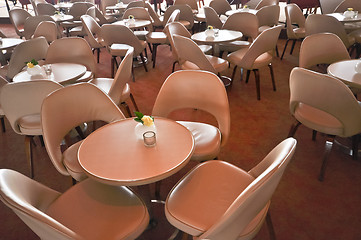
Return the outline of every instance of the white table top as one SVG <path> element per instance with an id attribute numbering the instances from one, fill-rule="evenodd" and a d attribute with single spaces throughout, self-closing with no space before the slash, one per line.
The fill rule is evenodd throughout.
<path id="1" fill-rule="evenodd" d="M 350 60 L 337 62 L 330 65 L 327 70 L 328 74 L 339 79 L 349 86 L 357 88 L 361 88 L 361 74 L 356 72 L 355 69 L 355 65 L 361 60 L 357 59 L 353 59 L 355 60 Z"/>
<path id="2" fill-rule="evenodd" d="M 361 21 L 361 13 L 358 14 L 356 18 L 347 18 L 342 14 L 344 13 L 329 13 L 331 14 L 326 14 L 333 17 L 334 17 L 339 21 L 343 23 L 346 23 L 357 22 Z"/>
<path id="3" fill-rule="evenodd" d="M 1 38 L 0 46 L 0 50 L 5 50 L 13 48 L 25 40 L 18 38 Z"/>
<path id="4" fill-rule="evenodd" d="M 122 10 L 127 8 L 128 4 L 120 3 L 117 4 L 112 6 L 107 6 L 106 9 L 109 10 Z"/>
<path id="5" fill-rule="evenodd" d="M 13 79 L 13 82 L 19 82 L 37 80 L 52 80 L 57 82 L 61 84 L 69 84 L 75 82 L 75 80 L 79 78 L 83 75 L 84 75 L 86 71 L 86 67 L 80 64 L 70 63 L 53 63 L 55 64 L 51 64 L 52 72 L 50 76 L 46 75 L 44 70 L 41 75 L 37 75 L 33 76 L 31 75 L 25 70 L 15 75 Z"/>
<path id="6" fill-rule="evenodd" d="M 259 11 L 258 10 L 252 9 L 245 10 L 242 8 L 241 8 L 234 10 L 230 10 L 225 13 L 226 16 L 229 16 L 235 13 L 242 12 L 248 12 L 254 14 L 255 14 Z"/>
<path id="7" fill-rule="evenodd" d="M 60 8 L 66 8 L 68 9 L 72 7 L 73 3 L 71 2 L 59 2 L 58 4 L 54 5 L 55 7 L 59 9 Z"/>
<path id="8" fill-rule="evenodd" d="M 69 21 L 73 20 L 74 17 L 72 15 L 64 14 L 55 14 L 57 15 L 53 15 L 51 16 L 54 21 L 57 22 Z"/>
<path id="9" fill-rule="evenodd" d="M 111 24 L 127 26 L 128 28 L 133 29 L 142 28 L 150 25 L 151 23 L 151 21 L 147 20 L 135 19 L 135 20 L 134 24 L 130 24 L 128 23 L 128 19 L 122 19 L 124 20 L 117 21 Z"/>
<path id="10" fill-rule="evenodd" d="M 89 135 L 82 143 L 78 151 L 78 161 L 86 173 L 91 177 L 98 181 L 112 185 L 121 185 L 132 186 L 152 183 L 163 179 L 175 173 L 187 164 L 194 151 L 194 138 L 189 130 L 175 121 L 163 118 L 155 118 L 154 123 L 156 127 L 156 147 L 146 147 L 142 139 L 138 138 L 135 133 L 135 127 L 137 123 L 134 119 L 130 118 L 109 124 L 97 130 Z"/>
<path id="11" fill-rule="evenodd" d="M 191 39 L 194 41 L 209 44 L 214 44 L 228 42 L 234 41 L 238 39 L 242 38 L 243 34 L 241 32 L 229 30 L 225 30 L 221 29 L 222 30 L 219 30 L 218 36 L 212 37 L 208 37 L 205 33 L 205 31 L 196 33 L 191 36 Z"/>

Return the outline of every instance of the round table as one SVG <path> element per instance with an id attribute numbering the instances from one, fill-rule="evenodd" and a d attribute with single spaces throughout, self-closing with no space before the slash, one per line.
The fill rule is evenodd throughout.
<path id="1" fill-rule="evenodd" d="M 326 14 L 335 18 L 339 21 L 343 23 L 345 23 L 360 22 L 361 20 L 361 14 L 358 14 L 357 17 L 350 18 L 346 18 L 343 14 L 344 13 L 329 13 L 331 14 Z"/>
<path id="2" fill-rule="evenodd" d="M 15 75 L 13 79 L 13 82 L 19 82 L 37 80 L 52 80 L 64 85 L 73 83 L 79 78 L 83 75 L 84 75 L 86 71 L 86 67 L 84 65 L 72 63 L 53 63 L 55 64 L 51 64 L 52 73 L 50 75 L 46 75 L 44 69 L 41 74 L 33 76 L 31 75 L 25 70 Z"/>
<path id="3" fill-rule="evenodd" d="M 15 47 L 19 44 L 24 41 L 23 39 L 15 38 L 1 38 L 0 45 L 0 61 L 1 65 L 6 65 L 7 63 L 6 58 L 3 53 L 2 50 L 7 50 L 11 49 Z"/>
<path id="4" fill-rule="evenodd" d="M 130 186 L 143 185 L 155 182 L 163 179 L 174 174 L 187 164 L 194 151 L 194 138 L 189 130 L 180 124 L 172 120 L 157 117 L 154 122 L 156 129 L 156 146 L 152 147 L 146 147 L 142 139 L 138 138 L 135 133 L 135 127 L 138 123 L 130 118 L 108 124 L 92 133 L 83 141 L 78 151 L 78 160 L 85 173 L 90 177 L 105 184 Z"/>
<path id="5" fill-rule="evenodd" d="M 51 17 L 54 21 L 58 23 L 66 21 L 71 21 L 75 18 L 71 15 L 65 14 L 54 14 L 56 15 L 52 15 Z"/>
<path id="6" fill-rule="evenodd" d="M 355 60 L 351 60 L 341 61 L 331 64 L 327 69 L 328 74 L 339 79 L 351 87 L 360 88 L 361 88 L 361 73 L 357 73 L 355 70 L 355 65 L 361 60 L 357 59 L 353 59 Z"/>
<path id="7" fill-rule="evenodd" d="M 119 4 L 119 3 L 117 4 L 112 6 L 108 6 L 107 5 L 106 10 L 116 11 L 114 10 L 123 10 L 127 8 L 128 4 L 121 3 Z"/>
<path id="8" fill-rule="evenodd" d="M 148 26 L 151 25 L 151 21 L 147 20 L 137 19 L 136 18 L 134 24 L 130 24 L 128 23 L 128 19 L 122 19 L 124 20 L 117 21 L 111 24 L 113 24 L 127 26 L 128 28 L 133 29 L 143 28 Z"/>
<path id="9" fill-rule="evenodd" d="M 242 12 L 248 12 L 254 14 L 255 14 L 259 11 L 258 10 L 252 9 L 245 10 L 242 8 L 234 10 L 229 10 L 224 14 L 227 16 L 229 16 L 235 13 Z"/>

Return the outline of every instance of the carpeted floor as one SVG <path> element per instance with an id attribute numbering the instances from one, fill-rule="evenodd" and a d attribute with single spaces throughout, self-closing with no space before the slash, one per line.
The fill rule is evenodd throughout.
<path id="1" fill-rule="evenodd" d="M 316 141 L 311 141 L 312 131 L 301 126 L 295 136 L 298 141 L 297 149 L 294 158 L 288 166 L 278 188 L 273 196 L 270 210 L 276 234 L 278 240 L 334 240 L 356 240 L 361 238 L 361 166 L 360 159 L 356 161 L 336 148 L 332 150 L 324 182 L 318 182 L 317 177 L 320 169 L 325 140 L 325 136 L 318 134 Z M 289 112 L 289 89 L 288 82 L 290 70 L 298 64 L 299 43 L 298 42 L 292 56 L 287 52 L 282 62 L 279 58 L 274 58 L 274 63 L 277 91 L 273 92 L 268 68 L 261 69 L 261 101 L 256 100 L 254 76 L 252 74 L 248 84 L 240 80 L 240 75 L 238 71 L 232 88 L 227 90 L 228 94 L 231 113 L 231 134 L 228 142 L 219 155 L 219 159 L 227 161 L 247 170 L 255 165 L 275 146 L 281 141 L 286 138 L 293 119 Z M 143 113 L 150 114 L 157 94 L 163 82 L 171 72 L 172 56 L 168 46 L 159 46 L 158 51 L 157 63 L 154 69 L 148 64 L 149 71 L 145 72 L 143 67 L 135 68 L 135 81 L 129 84 L 139 107 Z M 0 133 L 0 168 L 11 168 L 24 174 L 28 174 L 24 149 L 24 138 L 14 133 L 7 121 L 6 124 L 6 133 Z M 48 158 L 45 148 L 41 146 L 37 138 L 34 153 L 35 180 L 59 191 L 64 191 L 71 186 L 71 179 L 58 173 Z M 36 235 L 11 211 L 1 203 L 0 208 L 0 239 L 37 239 Z M 154 204 L 154 211 L 158 224 L 155 228 L 145 231 L 139 239 L 166 239 L 174 230 L 166 220 L 161 204 Z M 176 174 L 164 180 L 161 189 L 162 198 L 166 197 L 172 186 L 188 171 L 198 163 L 190 162 L 186 167 Z M 100 62 L 98 66 L 98 76 L 110 77 L 110 55 L 102 49 Z M 209 119 L 200 112 L 189 111 L 185 114 L 174 114 L 175 117 L 187 118 L 191 115 L 200 120 Z M 9 36 L 16 36 L 11 25 L 0 25 L 0 29 Z M 267 228 L 263 226 L 256 239 L 269 239 Z M 278 49 L 283 50 L 285 40 L 280 39 L 278 43 Z M 231 76 L 232 68 L 223 74 Z"/>

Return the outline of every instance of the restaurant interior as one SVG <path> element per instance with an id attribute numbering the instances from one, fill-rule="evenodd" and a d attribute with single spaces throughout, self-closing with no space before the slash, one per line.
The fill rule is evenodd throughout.
<path id="1" fill-rule="evenodd" d="M 324 31 L 334 33 L 329 39 L 310 48 L 312 67 L 306 66 L 305 57 L 301 59 L 301 47 L 311 35 L 307 30 L 295 39 L 287 29 L 285 12 L 289 4 L 296 3 L 306 20 L 309 16 L 333 14 L 328 8 L 335 9 L 342 1 L 339 0 L 294 0 L 289 2 L 275 2 L 280 6 L 277 24 L 283 27 L 269 27 L 254 38 L 241 39 L 249 44 L 229 53 L 227 49 L 224 52 L 221 44 L 190 40 L 198 33 L 204 34 L 207 30 L 214 30 L 199 15 L 194 27 L 188 30 L 191 37 L 172 36 L 172 43 L 169 40 L 157 46 L 156 61 L 152 60 L 154 45 L 144 43 L 146 54 L 140 55 L 136 47 L 125 49 L 128 55 L 122 53 L 124 58 L 118 61 L 119 67 L 115 65 L 109 46 L 102 45 L 97 56 L 97 49 L 92 52 L 91 61 L 95 63 L 93 71 L 98 79 L 116 79 L 127 75 L 128 97 L 118 101 L 101 88 L 102 81 L 95 79 L 94 75 L 89 80 L 69 81 L 56 80 L 60 83 L 55 92 L 73 88 L 73 99 L 62 100 L 56 109 L 44 102 L 42 112 L 48 107 L 50 114 L 49 119 L 61 118 L 53 127 L 63 132 L 69 121 L 79 115 L 79 119 L 89 106 L 98 106 L 99 115 L 85 124 L 80 124 L 81 128 L 74 129 L 66 137 L 60 139 L 56 151 L 64 151 L 69 141 L 73 143 L 85 138 L 76 156 L 83 169 L 82 176 L 70 174 L 68 166 L 60 162 L 61 167 L 53 162 L 56 154 L 50 148 L 50 136 L 45 135 L 46 122 L 43 112 L 37 114 L 42 118 L 43 139 L 34 133 L 33 140 L 29 140 L 32 149 L 33 173 L 29 169 L 27 150 L 24 150 L 24 133 L 15 132 L 9 117 L 4 110 L 5 129 L 0 131 L 0 169 L 10 169 L 22 174 L 6 180 L 7 175 L 0 170 L 0 239 L 140 239 L 141 240 L 175 239 L 278 239 L 279 240 L 324 240 L 329 239 L 355 240 L 361 237 L 361 158 L 349 149 L 358 149 L 357 137 L 361 133 L 361 121 L 357 120 L 360 115 L 357 108 L 361 108 L 357 98 L 361 98 L 357 86 L 361 87 L 360 73 L 357 73 L 357 60 L 361 48 L 361 14 L 351 17 L 354 20 L 346 22 L 335 17 L 354 41 L 348 47 L 339 35 L 335 41 L 343 46 L 339 48 L 348 53 L 344 60 L 353 62 L 352 68 L 343 68 L 337 70 L 347 76 L 353 73 L 352 81 L 343 80 L 342 77 L 337 78 L 327 66 L 338 61 L 331 57 L 324 62 L 317 62 L 316 58 L 320 58 L 318 51 L 327 48 L 332 53 L 339 51 L 332 41 L 337 34 L 331 30 Z M 118 224 L 114 218 L 98 224 L 97 220 L 106 218 L 102 216 L 102 209 L 86 208 L 84 215 L 74 216 L 79 213 L 76 209 L 72 212 L 65 206 L 63 211 L 69 213 L 70 223 L 64 225 L 73 231 L 78 231 L 72 228 L 73 222 L 76 226 L 84 228 L 82 231 L 96 234 L 87 238 L 77 233 L 73 236 L 68 233 L 53 235 L 50 232 L 54 230 L 51 224 L 44 227 L 28 227 L 23 220 L 16 215 L 26 207 L 26 203 L 20 201 L 19 206 L 14 206 L 9 199 L 12 199 L 11 187 L 14 187 L 14 194 L 20 194 L 14 197 L 15 201 L 24 195 L 33 194 L 33 198 L 38 197 L 35 192 L 29 193 L 28 185 L 21 181 L 30 178 L 33 174 L 33 180 L 64 195 L 70 190 L 85 186 L 84 182 L 93 182 L 104 188 L 127 189 L 126 186 L 133 191 L 148 211 L 145 225 L 138 228 L 132 236 L 113 236 L 101 235 L 107 225 L 112 226 L 112 230 L 122 232 L 126 224 Z M 156 179 L 142 181 L 138 179 L 132 180 L 133 183 L 122 183 L 95 176 L 86 170 L 80 158 L 86 156 L 98 160 L 94 167 L 113 168 L 113 172 L 120 172 L 116 168 L 123 165 L 108 166 L 105 158 L 118 159 L 132 163 L 139 156 L 133 153 L 137 149 L 128 143 L 113 145 L 111 147 L 125 155 L 109 156 L 106 139 L 100 139 L 101 142 L 87 147 L 85 143 L 91 143 L 92 132 L 99 133 L 118 121 L 114 116 L 106 116 L 112 109 L 124 123 L 126 120 L 132 126 L 138 123 L 128 118 L 137 118 L 135 112 L 154 117 L 152 120 L 156 129 L 156 146 L 144 147 L 143 140 L 137 140 L 146 154 L 143 156 L 148 166 L 157 166 L 156 160 L 150 150 L 163 151 L 162 156 L 169 159 L 186 147 L 188 143 L 175 134 L 163 133 L 161 124 L 168 121 L 175 125 L 175 121 L 206 123 L 216 127 L 223 139 L 218 139 L 219 150 L 215 156 L 195 159 L 197 141 L 202 133 L 186 131 L 193 144 L 181 163 Z M 176 206 L 174 212 L 192 212 L 191 216 L 204 215 L 205 218 L 208 213 L 198 213 L 194 203 L 198 195 L 205 199 L 200 203 L 203 206 L 212 206 L 210 212 L 217 209 L 217 204 L 223 205 L 222 193 L 235 186 L 243 189 L 229 201 L 229 206 L 249 184 L 228 176 L 229 183 L 223 181 L 221 165 L 207 175 L 206 167 L 217 161 L 234 165 L 242 174 L 248 175 L 274 148 L 286 139 L 296 147 L 285 157 L 288 161 L 274 186 L 268 186 L 273 191 L 260 209 L 266 206 L 265 216 L 259 217 L 258 212 L 250 217 L 257 225 L 252 233 L 254 236 L 230 237 L 226 234 L 200 238 L 194 232 L 208 232 L 208 230 L 193 229 L 192 223 L 198 220 L 189 219 L 180 224 L 169 208 L 178 191 L 182 193 L 182 186 L 187 194 L 178 199 L 179 209 Z M 350 106 L 339 106 L 340 104 L 330 104 L 323 108 L 330 109 L 338 107 L 340 113 L 355 116 L 353 129 L 360 129 L 352 134 L 341 134 L 326 131 L 332 127 L 333 122 L 325 123 L 325 127 L 317 128 L 330 114 L 318 120 L 320 122 L 307 124 L 307 119 L 318 112 L 297 113 L 291 100 L 295 98 L 296 87 L 302 88 L 312 103 L 314 99 L 328 99 L 322 102 L 342 102 L 343 98 L 350 97 Z M 1 51 L 6 59 L 6 64 L 2 63 L 0 75 L 10 82 L 6 85 L 29 83 L 36 78 L 25 69 L 30 68 L 26 61 L 17 74 L 24 73 L 8 80 L 8 71 L 16 46 Z M 189 107 L 187 101 L 205 101 L 208 95 L 218 96 L 213 102 L 204 105 L 215 104 L 209 107 L 210 111 L 219 107 L 221 94 L 225 94 L 226 112 L 221 117 L 229 117 L 229 130 L 218 130 L 220 119 L 202 109 L 202 103 Z M 249 67 L 242 62 L 244 50 L 254 47 L 256 41 L 260 44 L 256 46 L 270 45 L 272 36 L 277 35 L 275 44 L 258 55 L 264 56 L 265 60 L 256 57 L 260 62 L 258 66 Z M 164 105 L 171 105 L 172 96 L 182 108 L 167 114 L 157 107 L 163 89 L 165 91 L 165 84 L 179 76 L 180 83 L 171 89 L 175 92 L 166 97 Z M 34 37 L 20 38 L 7 15 L 7 9 L 2 5 L 3 16 L 0 23 L 0 30 L 4 35 L 1 40 L 5 42 L 5 38 L 31 41 Z M 241 12 L 247 7 L 247 12 L 258 11 L 257 4 L 260 0 L 240 1 L 228 6 L 233 10 Z M 211 50 L 205 59 L 213 59 L 210 65 L 213 70 L 191 61 L 193 59 L 204 59 L 200 45 L 213 46 L 213 57 Z M 67 26 L 57 23 L 62 35 L 49 42 L 50 46 L 58 40 L 74 37 L 85 39 L 92 47 L 88 36 L 79 37 L 66 30 Z M 226 231 L 239 231 L 238 236 L 250 222 L 244 223 L 241 215 L 229 220 L 228 226 L 233 224 L 235 229 Z M 92 90 L 109 102 L 102 106 L 94 96 L 87 95 L 85 82 L 90 82 L 97 87 Z M 25 9 L 33 16 L 36 15 L 31 2 L 22 6 L 23 1 L 8 3 L 11 9 Z M 328 87 L 314 83 L 317 79 L 334 82 L 342 91 L 336 96 Z M 59 58 L 76 55 L 80 47 L 69 45 L 68 49 L 54 53 Z M 178 53 L 180 63 L 174 64 L 174 50 L 181 42 L 191 42 L 191 45 Z M 350 11 L 356 12 L 361 10 L 361 4 L 353 0 L 346 10 L 339 13 L 344 18 Z M 202 171 L 189 175 L 191 170 L 204 168 L 208 184 L 197 179 L 196 174 Z M 198 14 L 204 14 L 204 6 L 211 6 L 212 1 L 220 1 L 223 4 L 228 1 L 218 0 L 198 2 Z M 133 141 L 133 128 L 130 135 L 123 136 L 121 133 L 112 133 L 112 139 L 123 138 L 124 141 Z M 260 201 L 267 188 L 263 190 L 249 203 L 249 210 Z M 201 185 L 203 183 L 207 185 L 205 188 L 214 192 L 215 198 L 201 196 L 204 190 Z M 47 58 L 39 59 L 39 65 L 52 65 L 49 48 Z M 258 182 L 264 184 L 274 175 L 278 166 Z M 82 207 L 82 199 L 71 198 L 69 205 Z M 320 177 L 321 167 L 324 163 L 325 152 L 329 149 L 326 167 L 324 168 L 323 177 Z M 168 8 L 169 0 L 156 6 L 164 11 Z M 129 71 L 116 71 L 126 66 L 127 59 L 131 60 Z M 79 102 L 86 103 L 80 113 L 75 112 Z M 214 35 L 210 38 L 226 37 L 226 32 L 219 30 L 219 35 Z M 212 78 L 221 88 L 213 89 L 210 83 Z M 212 65 L 214 61 L 225 66 L 218 72 L 219 66 Z M 302 125 L 292 134 L 292 130 L 299 121 Z M 274 80 L 270 74 L 269 61 L 273 67 Z M 182 13 L 177 16 L 175 22 L 182 22 Z M 294 29 L 302 26 L 296 22 L 291 22 Z M 0 91 L 0 100 L 5 98 L 5 91 Z M 118 24 L 128 30 L 132 27 L 126 24 Z M 76 87 L 85 92 L 74 94 Z M 163 28 L 154 28 L 154 31 L 163 33 Z M 221 14 L 225 21 L 230 15 Z M 262 42 L 257 36 L 266 35 Z M 196 46 L 198 55 L 190 48 Z M 122 221 L 131 222 L 132 216 Z M 351 105 L 357 110 L 350 113 Z M 196 192 L 187 192 L 187 187 Z M 94 4 L 101 9 L 101 3 Z M 29 80 L 22 80 L 25 74 Z M 278 152 L 281 157 L 285 150 Z M 190 58 L 182 63 L 182 58 Z M 195 81 L 205 81 L 201 85 Z M 116 21 L 123 19 L 118 15 Z M 143 56 L 147 62 L 140 61 Z M 148 199 L 157 199 L 157 201 L 147 201 Z M 89 195 L 97 200 L 98 196 Z M 175 237 L 174 231 L 180 230 Z M 84 78 L 84 71 L 79 78 Z M 15 108 L 20 108 L 20 101 Z M 0 104 L 6 111 L 4 103 Z M 141 166 L 136 170 L 142 172 Z M 177 139 L 174 147 L 173 140 Z M 271 31 L 278 33 L 271 35 Z M 314 86 L 318 92 L 312 90 Z M 53 66 L 53 75 L 56 73 Z M 68 71 L 74 74 L 75 70 Z M 118 205 L 113 202 L 109 205 Z M 306 85 L 311 82 L 309 88 Z"/>

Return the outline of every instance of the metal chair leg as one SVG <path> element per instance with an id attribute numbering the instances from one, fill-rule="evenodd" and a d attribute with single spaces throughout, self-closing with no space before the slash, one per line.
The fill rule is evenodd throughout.
<path id="1" fill-rule="evenodd" d="M 333 144 L 335 137 L 334 135 L 328 135 L 328 138 L 326 139 L 324 155 L 323 154 L 323 159 L 321 168 L 319 176 L 318 180 L 322 182 L 324 180 L 324 176 L 328 160 L 329 155 L 332 149 Z"/>

